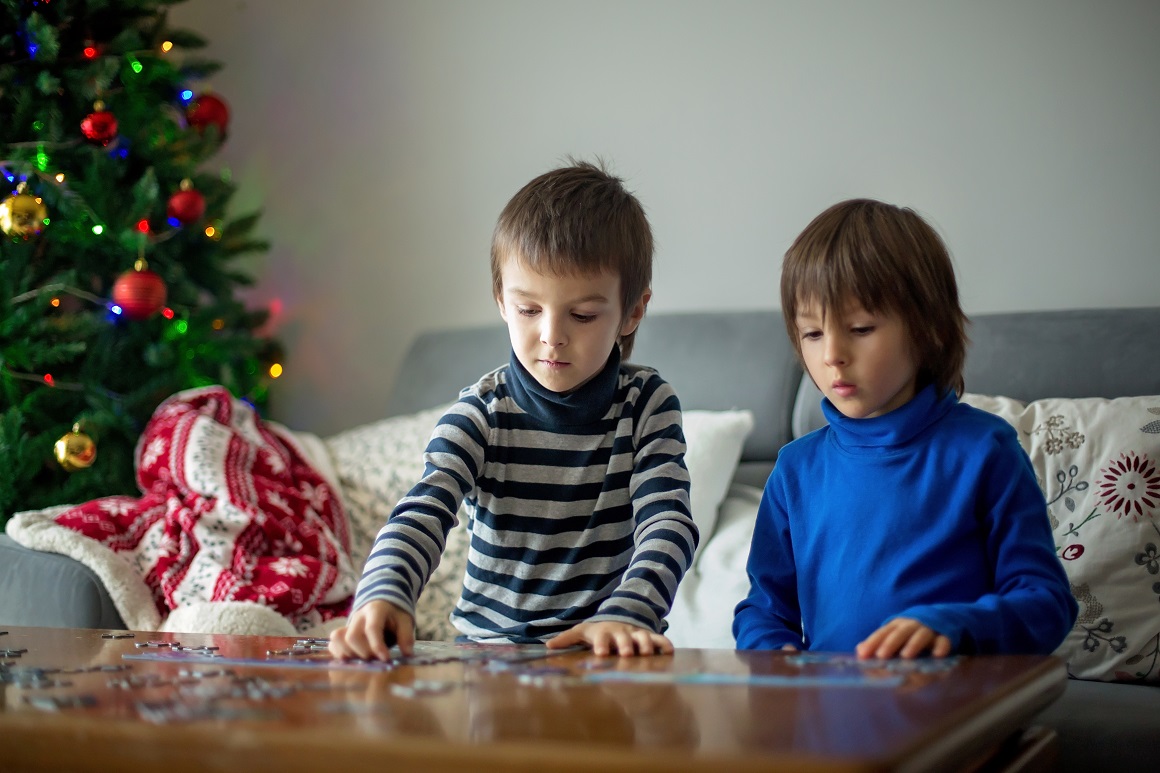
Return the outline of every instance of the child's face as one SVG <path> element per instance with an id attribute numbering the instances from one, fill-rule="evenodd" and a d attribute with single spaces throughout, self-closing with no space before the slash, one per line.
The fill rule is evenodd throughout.
<path id="1" fill-rule="evenodd" d="M 556 277 L 535 272 L 516 259 L 508 258 L 502 266 L 502 292 L 497 301 L 501 315 L 507 324 L 513 349 L 520 363 L 545 388 L 558 393 L 568 393 L 588 382 L 604 367 L 619 337 L 635 330 L 644 312 L 647 295 L 626 315 L 622 315 L 619 276 L 610 273 Z"/>
<path id="2" fill-rule="evenodd" d="M 871 314 L 855 301 L 851 301 L 842 309 L 825 311 L 816 303 L 803 304 L 796 318 L 803 359 L 809 374 L 822 392 L 844 416 L 856 419 L 881 416 L 905 404 L 915 395 L 918 367 L 914 348 L 903 322 L 896 314 L 886 313 Z"/>

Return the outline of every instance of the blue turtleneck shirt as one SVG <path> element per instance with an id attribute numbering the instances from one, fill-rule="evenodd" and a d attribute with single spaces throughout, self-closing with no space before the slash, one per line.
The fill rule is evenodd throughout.
<path id="1" fill-rule="evenodd" d="M 880 417 L 850 420 L 825 399 L 822 410 L 830 424 L 785 446 L 765 487 L 748 561 L 751 592 L 736 608 L 733 629 L 739 649 L 781 648 L 785 643 L 803 649 L 848 652 L 892 617 L 914 618 L 948 638 L 959 653 L 1050 653 L 1060 645 L 1076 620 L 1077 606 L 1054 547 L 1044 496 L 1013 428 L 1001 419 L 960 402 L 953 393 L 941 396 L 929 385 L 905 405 Z"/>

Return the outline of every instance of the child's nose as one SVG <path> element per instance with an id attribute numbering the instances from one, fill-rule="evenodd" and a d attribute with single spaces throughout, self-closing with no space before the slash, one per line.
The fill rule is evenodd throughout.
<path id="1" fill-rule="evenodd" d="M 567 341 L 563 321 L 555 315 L 545 313 L 541 315 L 540 337 L 541 343 L 547 346 L 556 347 L 564 345 Z"/>
<path id="2" fill-rule="evenodd" d="M 845 364 L 847 360 L 847 352 L 845 344 L 839 336 L 827 336 L 825 345 L 824 354 L 826 364 L 832 366 Z"/>

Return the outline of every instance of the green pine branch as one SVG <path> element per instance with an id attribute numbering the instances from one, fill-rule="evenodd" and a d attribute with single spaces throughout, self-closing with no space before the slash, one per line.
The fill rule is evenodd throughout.
<path id="1" fill-rule="evenodd" d="M 0 0 L 0 143 L 0 169 L 12 187 L 22 179 L 47 209 L 49 222 L 39 236 L 0 235 L 0 525 L 16 511 L 79 502 L 112 494 L 136 494 L 133 448 L 159 402 L 180 390 L 219 382 L 262 408 L 270 391 L 269 365 L 284 357 L 280 342 L 260 333 L 268 318 L 266 310 L 248 308 L 236 295 L 253 277 L 231 265 L 241 255 L 269 250 L 269 242 L 256 234 L 261 212 L 233 214 L 231 204 L 236 188 L 213 160 L 226 138 L 214 126 L 202 131 L 187 126 L 178 94 L 219 70 L 220 63 L 185 53 L 206 47 L 201 35 L 168 27 L 168 8 L 181 0 L 59 0 L 34 5 L 22 0 Z M 165 282 L 171 318 L 158 313 L 141 321 L 118 317 L 112 309 L 113 286 L 143 251 L 148 264 Z M 97 461 L 87 469 L 67 473 L 54 457 L 54 443 L 76 424 L 97 443 Z M 206 214 L 199 223 L 176 227 L 167 222 L 167 202 L 187 177 L 205 198 Z M 98 99 L 117 118 L 117 136 L 105 146 L 85 139 L 79 127 Z M 149 224 L 146 238 L 137 227 L 141 220 Z"/>

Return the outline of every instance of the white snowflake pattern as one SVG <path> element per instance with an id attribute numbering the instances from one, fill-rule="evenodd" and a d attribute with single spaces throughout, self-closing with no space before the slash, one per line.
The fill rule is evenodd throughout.
<path id="1" fill-rule="evenodd" d="M 168 441 L 161 437 L 156 437 L 147 445 L 143 452 L 141 462 L 141 467 L 148 467 L 152 466 L 165 450 Z"/>
<path id="2" fill-rule="evenodd" d="M 291 528 L 286 531 L 282 536 L 277 538 L 272 541 L 272 549 L 275 555 L 290 553 L 299 553 L 303 550 L 303 545 L 296 537 L 291 524 Z"/>
<path id="3" fill-rule="evenodd" d="M 282 557 L 268 564 L 270 569 L 280 575 L 294 577 L 303 577 L 307 575 L 308 569 L 304 563 L 299 559 L 291 557 Z"/>
<path id="4" fill-rule="evenodd" d="M 266 449 L 265 452 L 266 461 L 269 467 L 274 473 L 279 474 L 283 473 L 286 469 L 286 465 L 282 456 L 272 449 Z"/>
<path id="5" fill-rule="evenodd" d="M 294 514 L 292 509 L 286 499 L 278 491 L 270 491 L 266 497 L 267 504 L 284 512 L 290 515 Z"/>
<path id="6" fill-rule="evenodd" d="M 123 516 L 133 511 L 136 504 L 136 500 L 130 498 L 110 497 L 100 501 L 99 507 L 104 513 L 117 517 Z"/>
<path id="7" fill-rule="evenodd" d="M 301 492 L 303 497 L 307 499 L 315 510 L 323 510 L 325 505 L 329 498 L 329 491 L 327 486 L 316 486 L 307 481 L 303 481 L 301 485 Z"/>

